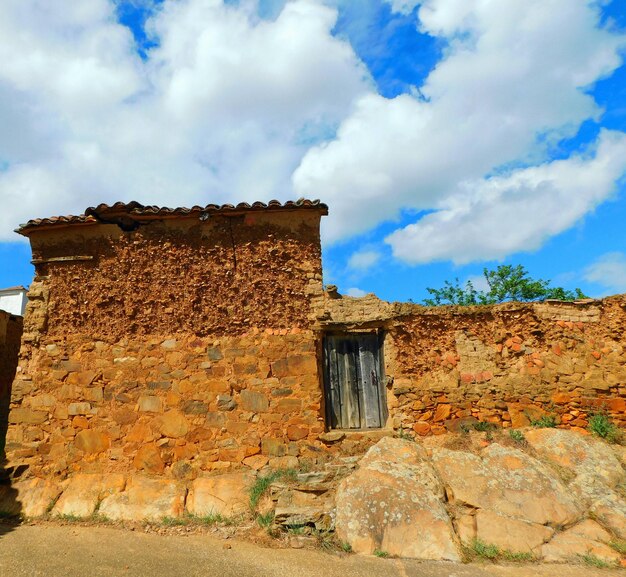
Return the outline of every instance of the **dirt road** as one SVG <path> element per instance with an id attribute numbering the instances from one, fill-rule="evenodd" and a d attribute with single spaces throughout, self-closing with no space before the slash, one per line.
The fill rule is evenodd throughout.
<path id="1" fill-rule="evenodd" d="M 309 550 L 271 549 L 236 540 L 224 540 L 204 535 L 177 536 L 148 534 L 107 527 L 90 527 L 66 525 L 22 525 L 6 533 L 0 533 L 0 577 L 197 577 L 446 577 L 604 577 L 624 575 L 624 571 L 588 568 L 584 566 L 552 566 L 529 565 L 525 566 L 461 565 L 445 563 L 373 558 L 354 555 L 341 555 Z"/>

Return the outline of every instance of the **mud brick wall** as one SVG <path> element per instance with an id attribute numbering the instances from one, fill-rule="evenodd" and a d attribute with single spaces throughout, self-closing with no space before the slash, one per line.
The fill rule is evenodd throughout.
<path id="1" fill-rule="evenodd" d="M 18 356 L 22 331 L 22 318 L 11 315 L 9 313 L 0 310 L 0 458 L 3 453 L 5 436 L 7 428 L 7 419 L 9 408 L 11 386 L 16 370 L 18 362 Z"/>
<path id="2" fill-rule="evenodd" d="M 382 330 L 385 334 L 384 352 L 389 414 L 388 428 L 412 431 L 421 435 L 457 430 L 462 422 L 487 421 L 506 427 L 523 427 L 544 416 L 553 416 L 560 426 L 585 428 L 591 414 L 605 411 L 616 424 L 626 427 L 626 296 L 622 295 L 599 301 L 584 301 L 576 303 L 512 303 L 486 307 L 440 307 L 430 308 L 404 303 L 386 303 L 373 296 L 357 299 L 330 294 L 316 302 L 316 315 L 319 329 Z"/>
<path id="3" fill-rule="evenodd" d="M 29 474 L 40 476 L 61 475 L 73 472 L 141 471 L 145 473 L 191 478 L 211 471 L 244 465 L 259 469 L 270 461 L 276 466 L 294 466 L 299 458 L 323 445 L 317 438 L 323 429 L 316 335 L 310 330 L 311 294 L 322 293 L 318 211 L 255 213 L 234 216 L 212 215 L 207 221 L 180 218 L 150 221 L 127 233 L 115 225 L 96 224 L 51 228 L 29 234 L 37 273 L 30 289 L 20 362 L 12 393 L 7 452 L 11 462 L 29 465 Z"/>
<path id="4" fill-rule="evenodd" d="M 36 298 L 42 306 L 29 308 L 26 336 L 30 341 L 42 332 L 48 339 L 83 332 L 95 339 L 111 341 L 130 335 L 169 334 L 180 332 L 198 335 L 241 334 L 253 326 L 279 328 L 307 327 L 310 291 L 321 290 L 321 252 L 319 238 L 319 214 L 314 211 L 293 211 L 225 216 L 215 215 L 203 222 L 196 218 L 146 221 L 135 232 L 124 232 L 116 225 L 75 226 L 31 232 L 30 238 L 36 269 L 36 282 L 29 295 L 31 302 Z"/>

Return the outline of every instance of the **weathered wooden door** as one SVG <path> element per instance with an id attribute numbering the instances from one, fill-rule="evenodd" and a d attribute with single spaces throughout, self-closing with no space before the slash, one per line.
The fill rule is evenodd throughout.
<path id="1" fill-rule="evenodd" d="M 325 397 L 327 422 L 331 428 L 350 429 L 381 428 L 385 423 L 386 415 L 385 391 L 381 384 L 381 343 L 378 334 L 365 333 L 350 335 L 329 335 L 324 338 Z"/>

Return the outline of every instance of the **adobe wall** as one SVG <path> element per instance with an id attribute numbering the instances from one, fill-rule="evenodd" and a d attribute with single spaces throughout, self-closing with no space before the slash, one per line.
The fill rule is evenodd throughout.
<path id="1" fill-rule="evenodd" d="M 424 435 L 458 429 L 463 418 L 494 422 L 504 427 L 522 427 L 544 415 L 553 415 L 559 424 L 569 427 L 586 427 L 591 414 L 602 411 L 607 413 L 615 423 L 626 427 L 626 296 L 622 295 L 598 301 L 530 303 L 511 303 L 485 307 L 426 307 L 405 303 L 386 303 L 371 295 L 360 299 L 341 296 L 332 291 L 315 304 L 318 330 L 383 330 L 385 334 L 385 365 L 389 414 L 388 427 Z"/>
<path id="2" fill-rule="evenodd" d="M 7 426 L 7 419 L 9 408 L 11 385 L 16 371 L 18 360 L 18 354 L 20 347 L 20 341 L 22 333 L 22 318 L 10 314 L 4 311 L 0 310 L 0 462 L 2 457 L 4 449 L 4 443 Z"/>

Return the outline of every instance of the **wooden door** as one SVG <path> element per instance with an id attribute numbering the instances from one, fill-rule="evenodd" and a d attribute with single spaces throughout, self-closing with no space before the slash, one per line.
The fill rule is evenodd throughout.
<path id="1" fill-rule="evenodd" d="M 381 428 L 385 423 L 386 415 L 385 391 L 381 384 L 381 344 L 378 334 L 364 333 L 351 335 L 329 335 L 324 338 L 324 353 L 326 408 L 327 422 L 331 428 L 352 429 Z"/>

